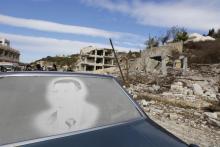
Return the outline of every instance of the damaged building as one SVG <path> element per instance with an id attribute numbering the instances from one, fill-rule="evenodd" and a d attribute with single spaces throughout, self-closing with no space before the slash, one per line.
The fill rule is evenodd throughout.
<path id="1" fill-rule="evenodd" d="M 16 49 L 10 47 L 10 41 L 5 38 L 0 38 L 0 63 L 19 63 L 20 52 Z"/>
<path id="2" fill-rule="evenodd" d="M 112 49 L 104 48 L 99 48 L 91 46 L 87 46 L 89 47 L 82 48 L 80 51 L 80 57 L 79 62 L 77 66 L 77 70 L 80 71 L 94 71 L 96 70 L 103 69 L 111 67 L 115 67 L 115 60 L 114 56 L 113 51 Z"/>
<path id="3" fill-rule="evenodd" d="M 168 74 L 167 73 L 167 67 L 182 69 L 186 70 L 187 66 L 187 59 L 184 55 L 183 50 L 183 42 L 179 42 L 175 43 L 169 43 L 163 46 L 157 47 L 153 47 L 149 49 L 144 50 L 141 55 L 141 58 L 139 58 L 136 65 L 134 66 L 138 67 L 138 70 L 147 71 L 157 70 L 161 70 L 164 75 Z"/>

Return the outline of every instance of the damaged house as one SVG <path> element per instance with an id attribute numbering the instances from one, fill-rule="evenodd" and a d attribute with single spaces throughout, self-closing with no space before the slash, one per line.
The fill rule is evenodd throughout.
<path id="1" fill-rule="evenodd" d="M 82 48 L 80 51 L 80 58 L 77 66 L 77 70 L 80 71 L 93 71 L 101 69 L 103 69 L 111 67 L 115 67 L 115 64 L 113 51 L 112 49 L 104 48 L 99 48 L 91 46 L 87 46 L 89 47 Z"/>
<path id="2" fill-rule="evenodd" d="M 181 68 L 186 69 L 187 67 L 187 59 L 184 55 L 183 50 L 183 44 L 182 42 L 178 42 L 176 43 L 169 43 L 166 45 L 158 47 L 153 47 L 149 49 L 144 50 L 141 55 L 141 58 L 138 59 L 136 67 L 138 67 L 138 70 L 141 70 L 146 72 L 148 71 L 157 70 L 161 70 L 164 75 L 168 74 L 167 73 L 167 66 L 174 68 Z"/>

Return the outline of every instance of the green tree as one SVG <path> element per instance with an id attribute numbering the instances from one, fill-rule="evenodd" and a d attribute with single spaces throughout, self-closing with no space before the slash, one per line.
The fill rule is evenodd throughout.
<path id="1" fill-rule="evenodd" d="M 159 39 L 164 46 L 165 42 L 166 44 L 168 40 L 173 40 L 173 42 L 184 41 L 186 41 L 188 38 L 188 34 L 185 28 L 183 28 L 176 26 L 175 26 L 171 27 L 171 28 L 167 30 L 166 34 L 161 36 L 162 37 L 158 37 L 161 39 Z"/>
<path id="2" fill-rule="evenodd" d="M 185 41 L 188 39 L 188 34 L 185 30 L 184 32 L 179 32 L 177 33 L 175 38 L 174 41 L 174 42 Z"/>
<path id="3" fill-rule="evenodd" d="M 186 41 L 188 38 L 188 34 L 185 28 L 176 26 L 171 27 L 168 31 L 167 34 L 168 35 L 170 36 L 168 37 L 173 39 L 173 42 L 184 41 Z"/>

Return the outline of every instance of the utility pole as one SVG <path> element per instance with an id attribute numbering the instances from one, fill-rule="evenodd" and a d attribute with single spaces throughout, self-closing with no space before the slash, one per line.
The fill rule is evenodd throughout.
<path id="1" fill-rule="evenodd" d="M 111 47 L 112 47 L 115 58 L 120 71 L 121 76 L 124 83 L 126 84 L 126 82 L 123 75 L 119 62 L 114 48 L 111 38 L 109 39 L 110 41 Z"/>

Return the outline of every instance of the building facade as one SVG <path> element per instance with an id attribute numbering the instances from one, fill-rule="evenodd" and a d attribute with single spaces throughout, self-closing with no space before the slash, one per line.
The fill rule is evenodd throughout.
<path id="1" fill-rule="evenodd" d="M 0 38 L 0 62 L 4 62 L 15 63 L 19 63 L 20 53 L 19 51 L 10 47 L 10 41 L 4 38 Z"/>
<path id="2" fill-rule="evenodd" d="M 77 66 L 77 70 L 82 71 L 93 71 L 101 69 L 103 69 L 111 67 L 115 67 L 115 60 L 114 56 L 113 51 L 112 49 L 103 48 L 99 48 L 91 46 L 87 46 L 89 47 L 82 48 L 80 52 L 80 58 L 79 62 Z"/>
<path id="3" fill-rule="evenodd" d="M 176 69 L 183 68 L 185 71 L 187 67 L 187 59 L 184 55 L 183 50 L 183 42 L 175 42 L 173 43 L 168 43 L 165 45 L 157 47 L 153 47 L 145 50 L 141 53 L 141 58 L 137 59 L 136 63 L 134 64 L 136 69 L 146 72 L 157 71 L 161 71 L 163 75 L 167 75 L 167 69 L 170 68 Z"/>

